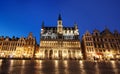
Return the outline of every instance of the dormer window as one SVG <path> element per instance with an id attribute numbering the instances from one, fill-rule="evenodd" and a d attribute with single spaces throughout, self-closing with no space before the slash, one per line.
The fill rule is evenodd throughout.
<path id="1" fill-rule="evenodd" d="M 98 36 L 98 33 L 95 33 L 96 36 Z"/>

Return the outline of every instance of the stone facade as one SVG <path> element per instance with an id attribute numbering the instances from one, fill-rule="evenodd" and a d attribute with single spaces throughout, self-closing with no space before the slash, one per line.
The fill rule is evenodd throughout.
<path id="1" fill-rule="evenodd" d="M 93 33 L 88 32 L 88 31 L 83 35 L 82 39 L 82 43 L 84 58 L 87 59 L 99 59 L 103 60 L 108 59 L 119 59 L 120 57 L 120 33 L 118 31 L 114 31 L 114 33 L 110 32 L 108 28 L 106 28 L 101 32 L 98 30 L 94 30 Z"/>
<path id="2" fill-rule="evenodd" d="M 57 23 L 57 27 L 45 27 L 43 22 L 42 25 L 41 33 L 40 37 L 41 35 L 40 40 L 40 49 L 39 47 L 40 51 L 36 54 L 37 56 L 37 58 L 44 59 L 82 59 L 81 46 L 80 42 L 78 29 L 77 24 L 74 24 L 74 27 L 63 27 L 63 25 L 61 15 L 59 15 Z"/>
<path id="3" fill-rule="evenodd" d="M 36 42 L 34 37 L 33 37 L 32 33 L 30 33 L 27 38 L 21 37 L 22 38 L 18 38 L 12 37 L 14 38 L 5 37 L 5 39 L 2 35 L 0 38 L 0 51 L 1 55 L 0 53 L 0 58 L 33 58 L 34 54 L 35 46 Z"/>
<path id="4" fill-rule="evenodd" d="M 46 59 L 84 59 L 91 60 L 98 59 L 102 60 L 109 59 L 120 59 L 120 34 L 118 31 L 110 32 L 108 28 L 105 28 L 101 33 L 100 31 L 95 29 L 91 34 L 88 30 L 82 37 L 82 42 L 80 42 L 79 31 L 77 24 L 75 23 L 73 27 L 64 27 L 61 15 L 58 16 L 57 24 L 55 27 L 51 27 L 45 26 L 44 21 L 42 24 L 40 36 L 40 44 L 38 45 L 36 44 L 36 40 L 32 33 L 29 33 L 28 37 L 24 38 L 25 37 L 18 38 L 14 37 L 12 38 L 0 36 L 0 58 L 29 58 Z"/>

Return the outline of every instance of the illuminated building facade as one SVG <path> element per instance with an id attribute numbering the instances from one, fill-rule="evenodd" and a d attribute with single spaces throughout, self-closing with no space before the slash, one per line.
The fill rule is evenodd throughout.
<path id="1" fill-rule="evenodd" d="M 34 52 L 36 41 L 32 34 L 33 33 L 30 33 L 27 38 L 22 37 L 20 38 L 15 38 L 13 35 L 13 38 L 5 37 L 5 39 L 2 35 L 0 38 L 0 51 L 1 55 L 0 53 L 0 58 L 33 58 L 34 54 Z"/>
<path id="2" fill-rule="evenodd" d="M 57 27 L 45 27 L 43 22 L 42 25 L 41 33 L 40 37 L 41 35 L 40 40 L 40 46 L 39 50 L 40 50 L 37 54 L 36 52 L 36 57 L 42 59 L 82 59 L 81 47 L 80 42 L 78 28 L 76 23 L 74 26 L 75 27 L 63 27 L 63 25 L 61 15 L 59 15 L 57 23 Z"/>
<path id="3" fill-rule="evenodd" d="M 88 31 L 83 35 L 82 40 L 83 54 L 85 59 L 99 59 L 103 60 L 108 59 L 119 59 L 120 57 L 120 33 L 118 31 L 114 31 L 114 33 L 110 32 L 108 28 L 106 28 L 101 32 L 98 30 L 94 30 L 92 34 L 89 32 Z"/>

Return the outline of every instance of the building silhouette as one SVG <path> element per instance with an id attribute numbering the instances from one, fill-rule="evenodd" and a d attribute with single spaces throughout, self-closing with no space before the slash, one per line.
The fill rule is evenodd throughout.
<path id="1" fill-rule="evenodd" d="M 88 31 L 86 31 L 82 38 L 81 42 L 80 43 L 79 30 L 77 25 L 75 22 L 73 27 L 64 27 L 61 15 L 59 14 L 56 26 L 45 26 L 44 22 L 42 22 L 41 29 L 40 37 L 40 41 L 39 46 L 36 42 L 36 38 L 35 38 L 32 33 L 29 33 L 28 37 L 24 38 L 26 37 L 17 38 L 14 36 L 11 38 L 7 36 L 6 37 L 2 36 L 0 36 L 0 58 L 28 58 L 45 59 L 78 59 L 93 60 L 97 60 L 116 59 L 120 59 L 120 34 L 116 29 L 113 33 L 107 28 L 100 32 L 100 31 L 96 29 L 91 33 Z"/>
<path id="2" fill-rule="evenodd" d="M 29 34 L 27 38 L 21 37 L 22 38 L 17 38 L 13 36 L 12 38 L 8 37 L 9 36 L 5 37 L 1 36 L 0 39 L 0 58 L 33 58 L 35 49 L 36 41 L 32 34 L 33 33 L 29 33 Z"/>
<path id="3" fill-rule="evenodd" d="M 77 24 L 74 24 L 74 27 L 64 27 L 63 24 L 62 19 L 60 14 L 59 14 L 57 23 L 56 27 L 52 27 L 44 26 L 44 22 L 42 23 L 42 27 L 40 37 L 40 46 L 39 50 L 41 50 L 36 54 L 38 58 L 45 59 L 82 59 L 81 46 L 79 36 L 78 28 Z"/>
<path id="4" fill-rule="evenodd" d="M 118 31 L 114 31 L 114 33 L 110 32 L 111 31 L 107 28 L 105 28 L 101 33 L 100 31 L 96 29 L 92 32 L 94 33 L 90 33 L 89 31 L 85 31 L 87 32 L 83 35 L 82 40 L 82 46 L 83 50 L 82 48 L 83 52 L 82 50 L 84 57 L 84 59 L 98 59 L 102 60 L 109 59 L 119 59 L 120 57 L 120 33 Z"/>

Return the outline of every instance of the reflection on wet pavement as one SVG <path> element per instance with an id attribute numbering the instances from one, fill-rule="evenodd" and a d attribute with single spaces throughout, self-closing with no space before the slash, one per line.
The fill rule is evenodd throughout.
<path id="1" fill-rule="evenodd" d="M 70 60 L 9 60 L 3 61 L 5 60 L 0 60 L 0 74 L 120 74 L 120 61 L 106 61 L 98 62 L 86 61 Z"/>

